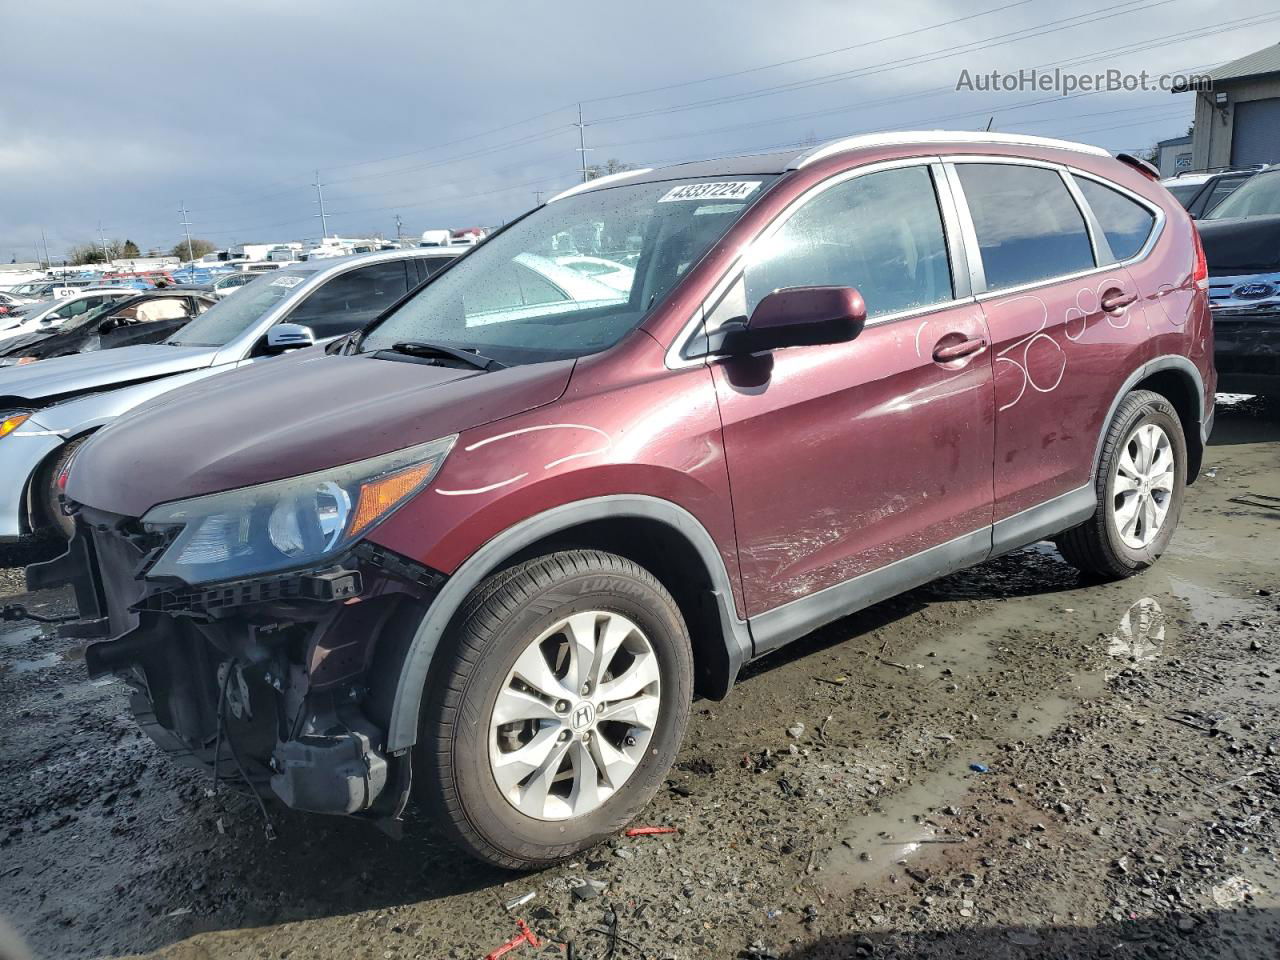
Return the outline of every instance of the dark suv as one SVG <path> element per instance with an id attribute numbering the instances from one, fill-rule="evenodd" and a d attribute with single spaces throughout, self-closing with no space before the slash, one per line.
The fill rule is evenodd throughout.
<path id="1" fill-rule="evenodd" d="M 1085 145 L 998 134 L 930 133 L 858 137 L 805 151 L 629 172 L 583 184 L 516 220 L 358 334 L 172 392 L 89 439 L 61 477 L 77 532 L 64 558 L 28 571 L 31 585 L 74 582 L 92 674 L 115 673 L 133 686 L 137 720 L 163 749 L 301 810 L 396 820 L 414 784 L 444 828 L 467 850 L 494 863 L 525 868 L 564 858 L 621 829 L 654 794 L 678 751 L 694 693 L 724 698 L 743 664 L 850 612 L 970 564 L 1050 536 L 1070 562 L 1096 576 L 1123 577 L 1154 563 L 1169 542 L 1212 421 L 1214 380 L 1205 266 L 1190 218 L 1147 172 Z M 607 274 L 577 269 L 583 262 L 613 264 Z"/>

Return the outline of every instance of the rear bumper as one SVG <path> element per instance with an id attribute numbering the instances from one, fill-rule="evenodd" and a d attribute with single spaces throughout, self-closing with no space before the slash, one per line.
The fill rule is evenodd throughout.
<path id="1" fill-rule="evenodd" d="M 386 731 L 401 653 L 444 577 L 366 543 L 324 568 L 200 587 L 155 582 L 134 576 L 148 567 L 155 547 L 133 521 L 83 509 L 66 555 L 27 569 L 29 586 L 73 585 L 81 619 L 62 628 L 64 633 L 91 639 L 85 657 L 90 676 L 115 675 L 132 687 L 131 708 L 138 723 L 158 746 L 180 763 L 209 770 L 230 781 L 244 778 L 257 792 L 309 812 L 395 818 L 403 808 L 409 784 L 408 757 L 394 757 L 386 748 Z"/>

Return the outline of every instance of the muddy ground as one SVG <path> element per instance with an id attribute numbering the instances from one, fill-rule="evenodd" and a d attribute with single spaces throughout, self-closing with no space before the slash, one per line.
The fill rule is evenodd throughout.
<path id="1" fill-rule="evenodd" d="M 1278 957 L 1280 949 L 1280 510 L 1248 495 L 1280 496 L 1280 410 L 1247 400 L 1222 411 L 1204 475 L 1188 494 L 1180 530 L 1159 566 L 1122 584 L 1085 584 L 1046 543 L 967 571 L 834 625 L 751 668 L 726 703 L 697 702 L 681 761 L 642 822 L 679 827 L 675 836 L 615 840 L 563 867 L 532 875 L 507 874 L 462 859 L 420 821 L 398 843 L 360 823 L 270 812 L 279 838 L 269 843 L 253 804 L 173 766 L 133 727 L 118 683 L 86 681 L 76 646 L 8 623 L 0 634 L 0 907 L 43 958 L 152 954 L 176 958 L 480 958 L 517 934 L 520 917 L 547 943 L 511 955 L 594 958 L 1097 957 Z M 65 602 L 57 595 L 23 596 L 19 568 L 0 571 L 0 595 L 52 611 Z M 530 891 L 534 899 L 509 913 L 503 902 Z M 26 561 L 9 550 L 0 567 Z"/>

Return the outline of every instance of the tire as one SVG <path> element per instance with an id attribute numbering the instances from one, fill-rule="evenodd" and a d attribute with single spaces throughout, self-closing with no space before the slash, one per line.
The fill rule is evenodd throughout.
<path id="1" fill-rule="evenodd" d="M 693 685 L 692 647 L 677 603 L 651 573 L 626 558 L 594 550 L 573 550 L 536 557 L 489 578 L 472 592 L 444 637 L 426 690 L 416 761 L 434 818 L 457 845 L 482 860 L 509 869 L 536 869 L 563 860 L 617 833 L 652 799 L 676 757 L 687 724 Z M 592 639 L 596 649 L 610 650 L 610 637 L 618 637 L 612 653 L 568 659 L 571 635 Z M 538 717 L 501 723 L 501 718 L 527 712 Z M 559 681 L 589 692 L 575 699 Z M 600 772 L 611 757 L 613 776 Z M 544 748 L 548 759 L 533 767 Z"/>
<path id="2" fill-rule="evenodd" d="M 1152 565 L 1165 551 L 1177 526 L 1185 489 L 1187 465 L 1186 442 L 1181 422 L 1174 407 L 1161 395 L 1141 389 L 1128 395 L 1121 403 L 1105 435 L 1095 483 L 1099 507 L 1089 520 L 1061 534 L 1054 540 L 1065 561 L 1088 574 L 1108 579 L 1126 578 Z M 1156 466 L 1151 472 L 1163 477 L 1171 472 L 1171 480 L 1147 480 L 1153 512 L 1137 520 L 1134 528 L 1128 527 L 1132 518 L 1126 509 L 1136 496 L 1141 510 L 1143 488 L 1140 480 L 1136 490 L 1127 490 L 1133 483 L 1129 476 L 1135 464 L 1141 468 L 1141 458 L 1149 439 L 1157 435 L 1151 428 L 1168 440 L 1169 471 L 1162 470 L 1163 454 L 1157 454 Z M 1170 484 L 1158 522 L 1151 522 L 1161 508 L 1161 490 L 1164 483 Z"/>
<path id="3" fill-rule="evenodd" d="M 45 463 L 37 474 L 36 505 L 35 515 L 45 520 L 45 528 L 36 532 L 68 540 L 74 535 L 74 519 L 63 512 L 60 506 L 58 479 L 66 465 L 88 437 L 80 437 L 65 444 Z"/>

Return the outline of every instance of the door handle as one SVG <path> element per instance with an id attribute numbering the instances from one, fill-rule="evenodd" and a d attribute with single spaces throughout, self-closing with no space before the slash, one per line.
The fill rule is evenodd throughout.
<path id="1" fill-rule="evenodd" d="M 954 361 L 974 354 L 984 349 L 988 345 L 984 338 L 972 338 L 948 345 L 940 345 L 935 348 L 932 355 L 934 360 L 939 363 Z"/>
<path id="2" fill-rule="evenodd" d="M 1118 289 L 1113 288 L 1104 295 L 1100 302 L 1102 310 L 1109 312 L 1116 312 L 1136 302 L 1138 298 L 1137 294 L 1130 294 L 1126 295 Z"/>

